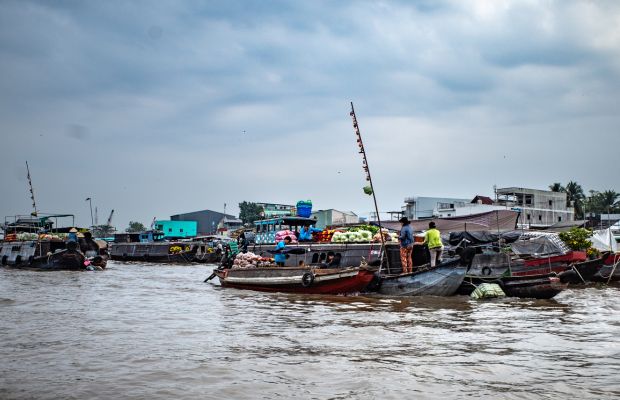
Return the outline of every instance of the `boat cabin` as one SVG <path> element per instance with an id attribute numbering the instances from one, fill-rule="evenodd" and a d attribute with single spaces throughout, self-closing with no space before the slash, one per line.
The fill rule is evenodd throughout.
<path id="1" fill-rule="evenodd" d="M 260 220 L 254 222 L 256 232 L 255 241 L 256 244 L 272 244 L 275 242 L 276 232 L 284 230 L 290 230 L 297 233 L 305 224 L 313 226 L 318 222 L 312 218 L 308 218 L 293 216 L 284 216 L 275 218 Z"/>
<path id="2" fill-rule="evenodd" d="M 39 233 L 43 232 L 50 233 L 66 233 L 73 227 L 75 227 L 75 217 L 71 214 L 43 214 L 39 213 L 38 215 L 31 215 L 27 216 L 23 215 L 7 216 L 5 219 L 3 228 L 6 234 L 29 233 Z M 61 227 L 59 224 L 59 219 L 66 225 L 67 220 L 71 218 L 71 225 Z"/>
<path id="3" fill-rule="evenodd" d="M 114 243 L 142 243 L 159 242 L 164 241 L 165 236 L 163 232 L 155 230 L 142 232 L 132 233 L 116 233 L 114 236 Z"/>

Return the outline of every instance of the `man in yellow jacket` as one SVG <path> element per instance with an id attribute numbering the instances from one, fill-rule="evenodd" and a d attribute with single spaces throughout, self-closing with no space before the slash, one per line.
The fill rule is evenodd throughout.
<path id="1" fill-rule="evenodd" d="M 430 254 L 430 263 L 431 267 L 435 267 L 436 263 L 441 263 L 441 257 L 443 249 L 443 245 L 441 239 L 440 232 L 436 228 L 435 222 L 430 221 L 429 225 L 429 229 L 426 231 L 425 236 L 424 244 L 427 244 Z"/>

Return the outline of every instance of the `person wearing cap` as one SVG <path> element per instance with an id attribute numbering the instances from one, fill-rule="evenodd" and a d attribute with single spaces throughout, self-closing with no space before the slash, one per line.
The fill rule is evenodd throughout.
<path id="1" fill-rule="evenodd" d="M 431 268 L 442 261 L 441 258 L 443 249 L 443 245 L 441 240 L 440 231 L 436 227 L 436 223 L 431 221 L 429 224 L 429 229 L 426 231 L 424 243 L 427 245 L 430 253 L 430 262 Z"/>
<path id="2" fill-rule="evenodd" d="M 402 270 L 403 273 L 409 273 L 413 272 L 412 261 L 412 253 L 414 240 L 413 237 L 413 231 L 410 225 L 410 222 L 407 217 L 402 217 L 399 221 L 402 225 L 399 237 L 400 247 L 400 254 Z"/>

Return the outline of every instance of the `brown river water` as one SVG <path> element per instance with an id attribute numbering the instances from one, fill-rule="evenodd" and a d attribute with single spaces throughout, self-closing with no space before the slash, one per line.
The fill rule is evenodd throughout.
<path id="1" fill-rule="evenodd" d="M 216 283 L 202 283 L 213 267 L 208 265 L 165 265 L 110 262 L 105 272 L 37 272 L 0 269 L 0 399 L 407 399 L 501 398 L 514 399 L 620 398 L 620 288 L 600 286 L 567 290 L 552 300 L 505 299 L 479 302 L 462 296 L 448 297 L 389 298 L 366 296 L 316 296 L 263 293 L 222 288 Z"/>

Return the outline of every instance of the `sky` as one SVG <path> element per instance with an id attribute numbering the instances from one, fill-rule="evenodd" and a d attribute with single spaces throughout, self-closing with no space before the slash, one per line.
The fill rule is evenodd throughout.
<path id="1" fill-rule="evenodd" d="M 476 195 L 493 196 L 493 186 L 544 189 L 555 182 L 577 181 L 586 190 L 620 190 L 618 152 L 620 141 L 620 1 L 458 1 L 268 1 L 54 1 L 0 0 L 0 126 L 2 162 L 0 168 L 0 212 L 6 216 L 32 212 L 26 175 L 28 161 L 39 211 L 75 214 L 78 226 L 91 224 L 90 204 L 102 223 L 114 208 L 113 225 L 123 231 L 131 220 L 149 225 L 153 218 L 168 219 L 171 215 L 207 209 L 237 214 L 240 201 L 294 204 L 299 200 L 312 200 L 315 209 L 351 210 L 365 217 L 373 210 L 372 198 L 364 194 L 365 177 L 349 112 L 353 101 L 366 151 L 380 211 L 400 210 L 407 196 L 472 198 Z"/>

